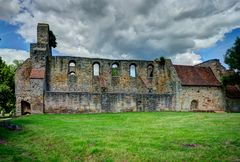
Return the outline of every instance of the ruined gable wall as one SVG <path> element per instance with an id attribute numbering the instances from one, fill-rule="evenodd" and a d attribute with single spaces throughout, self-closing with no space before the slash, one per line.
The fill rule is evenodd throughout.
<path id="1" fill-rule="evenodd" d="M 194 66 L 209 67 L 210 67 L 213 72 L 215 76 L 218 80 L 219 81 L 221 82 L 221 77 L 225 74 L 226 70 L 225 67 L 223 67 L 218 59 L 215 59 L 211 60 L 201 63 L 197 65 Z"/>
<path id="2" fill-rule="evenodd" d="M 15 86 L 16 104 L 16 115 L 19 116 L 22 114 L 21 105 L 21 101 L 25 101 L 29 102 L 31 101 L 30 88 L 30 83 L 29 78 L 31 71 L 32 67 L 32 63 L 30 59 L 27 59 L 17 70 L 15 76 Z"/>
<path id="3" fill-rule="evenodd" d="M 16 80 L 15 82 L 16 84 L 16 115 L 18 116 L 27 113 L 23 111 L 27 110 L 28 113 L 43 113 L 44 105 L 44 101 L 45 79 L 45 74 L 40 78 L 37 76 L 33 76 L 35 77 L 31 78 L 31 72 L 36 71 L 45 71 L 47 58 L 52 55 L 51 54 L 51 50 L 49 46 L 49 28 L 48 24 L 38 24 L 37 31 L 37 43 L 34 43 L 30 44 L 30 58 L 25 61 L 19 68 L 16 72 L 15 76 Z"/>

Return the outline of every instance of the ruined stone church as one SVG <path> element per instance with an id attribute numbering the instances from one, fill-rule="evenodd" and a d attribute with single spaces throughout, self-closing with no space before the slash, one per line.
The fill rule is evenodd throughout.
<path id="1" fill-rule="evenodd" d="M 15 91 L 16 95 L 16 115 L 19 116 L 29 113 L 33 114 L 52 113 L 88 113 L 146 111 L 240 111 L 240 92 L 239 87 L 235 86 L 223 87 L 220 80 L 222 75 L 227 71 L 220 63 L 219 60 L 210 60 L 194 66 L 173 65 L 170 59 L 158 61 L 128 60 L 116 60 L 66 56 L 52 56 L 51 48 L 49 45 L 49 28 L 48 24 L 38 24 L 37 31 L 37 43 L 30 44 L 30 56 L 17 70 L 15 79 L 16 87 Z"/>

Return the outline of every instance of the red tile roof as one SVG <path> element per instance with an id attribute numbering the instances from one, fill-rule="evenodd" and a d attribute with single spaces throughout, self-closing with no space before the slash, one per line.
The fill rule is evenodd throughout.
<path id="1" fill-rule="evenodd" d="M 33 69 L 31 70 L 30 79 L 43 79 L 45 75 L 45 70 L 41 69 Z"/>
<path id="2" fill-rule="evenodd" d="M 240 98 L 240 90 L 238 86 L 234 85 L 227 85 L 226 89 L 226 93 L 227 97 L 232 98 Z"/>
<path id="3" fill-rule="evenodd" d="M 180 80 L 182 85 L 191 86 L 221 86 L 221 84 L 217 79 L 210 68 L 208 67 L 187 66 L 182 65 L 174 65 L 175 68 L 178 76 Z"/>

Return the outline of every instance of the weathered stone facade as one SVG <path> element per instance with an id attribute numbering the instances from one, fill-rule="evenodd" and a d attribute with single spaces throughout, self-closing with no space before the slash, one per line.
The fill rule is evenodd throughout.
<path id="1" fill-rule="evenodd" d="M 90 113 L 111 112 L 146 111 L 189 111 L 193 109 L 212 110 L 225 110 L 225 97 L 221 85 L 214 86 L 210 85 L 187 86 L 183 84 L 175 68 L 172 64 L 171 60 L 167 59 L 163 62 L 157 61 L 129 60 L 115 60 L 77 57 L 63 56 L 52 56 L 49 44 L 49 28 L 47 24 L 39 24 L 37 32 L 37 43 L 30 44 L 30 58 L 26 60 L 22 66 L 17 70 L 16 77 L 16 95 L 17 115 L 22 115 L 28 113 L 79 113 L 86 112 Z M 218 76 L 214 76 L 215 72 L 211 73 L 217 82 Z"/>

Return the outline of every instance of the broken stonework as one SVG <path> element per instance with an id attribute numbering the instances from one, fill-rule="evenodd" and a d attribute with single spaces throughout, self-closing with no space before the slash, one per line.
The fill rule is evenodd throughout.
<path id="1" fill-rule="evenodd" d="M 219 79 L 224 71 L 218 60 L 215 60 L 195 66 L 187 67 L 173 65 L 170 59 L 166 59 L 164 62 L 158 61 L 130 60 L 114 60 L 93 58 L 62 56 L 52 56 L 51 48 L 49 46 L 49 28 L 48 24 L 38 24 L 37 33 L 37 43 L 30 44 L 30 56 L 16 72 L 16 107 L 17 105 L 16 115 L 50 113 L 82 113 L 119 112 L 142 111 L 182 111 L 207 110 L 211 111 L 220 110 L 226 110 L 226 98 L 224 89 L 222 87 Z M 236 110 L 240 109 L 239 106 L 234 106 Z M 233 99 L 233 103 L 238 99 Z"/>

